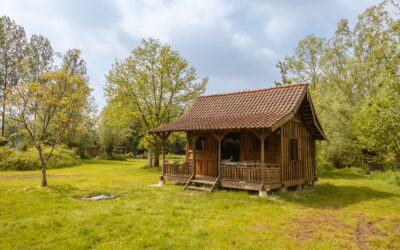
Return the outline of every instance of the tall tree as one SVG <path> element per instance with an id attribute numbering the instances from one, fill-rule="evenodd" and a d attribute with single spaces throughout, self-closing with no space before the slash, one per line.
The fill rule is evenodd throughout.
<path id="1" fill-rule="evenodd" d="M 78 49 L 69 49 L 62 57 L 62 67 L 65 67 L 69 75 L 79 75 L 83 77 L 88 81 L 89 81 L 87 72 L 87 68 L 85 60 L 81 57 L 81 51 Z"/>
<path id="2" fill-rule="evenodd" d="M 112 155 L 114 147 L 123 145 L 127 139 L 131 134 L 131 129 L 130 125 L 134 120 L 136 115 L 133 109 L 131 109 L 122 103 L 114 101 L 109 101 L 103 109 L 100 116 L 99 131 L 99 137 L 101 145 L 109 156 Z"/>
<path id="3" fill-rule="evenodd" d="M 41 74 L 51 71 L 53 66 L 54 58 L 54 53 L 50 41 L 46 38 L 40 35 L 32 35 L 27 46 L 26 50 L 26 54 L 27 74 L 27 80 L 33 81 L 37 81 L 37 80 Z"/>
<path id="4" fill-rule="evenodd" d="M 65 142 L 68 146 L 73 147 L 71 146 L 78 147 L 78 149 L 81 153 L 84 151 L 84 147 L 88 144 L 81 138 L 87 138 L 92 132 L 92 126 L 95 121 L 96 106 L 93 98 L 91 96 L 86 99 L 87 103 L 84 108 L 78 108 L 73 110 L 76 114 L 76 118 L 71 122 L 82 129 L 78 130 L 73 130 L 67 131 L 66 141 Z M 78 49 L 70 49 L 62 56 L 62 60 L 61 67 L 65 70 L 68 75 L 73 76 L 79 76 L 85 81 L 80 84 L 84 84 L 89 89 L 89 78 L 87 72 L 87 68 L 85 60 L 81 56 L 81 51 Z"/>
<path id="5" fill-rule="evenodd" d="M 324 50 L 325 39 L 316 37 L 315 35 L 310 35 L 299 41 L 298 45 L 295 50 L 294 54 L 291 56 L 286 56 L 283 61 L 278 62 L 277 66 L 280 70 L 282 77 L 282 84 L 289 84 L 292 82 L 307 82 L 314 86 L 319 82 L 319 78 L 321 73 L 320 65 L 320 61 L 322 57 Z"/>
<path id="6" fill-rule="evenodd" d="M 287 56 L 284 61 L 287 65 L 288 73 L 290 80 L 308 79 L 312 86 L 311 91 L 320 120 L 330 141 L 330 144 L 324 144 L 321 151 L 329 161 L 333 162 L 336 166 L 357 165 L 367 162 L 370 167 L 389 161 L 395 162 L 400 160 L 399 155 L 399 135 L 398 126 L 400 119 L 398 108 L 400 89 L 400 21 L 394 18 L 386 9 L 388 2 L 386 1 L 378 5 L 368 8 L 359 17 L 356 26 L 350 29 L 347 19 L 341 20 L 333 37 L 325 42 L 322 51 L 317 55 L 318 60 L 306 60 L 312 56 L 303 57 L 298 55 L 311 55 L 307 42 L 312 43 L 308 36 L 300 42 L 293 56 Z M 316 72 L 316 77 L 309 77 L 313 75 L 306 72 Z M 304 70 L 316 67 L 317 70 Z M 311 62 L 317 62 L 316 66 Z M 313 83 L 313 79 L 318 80 Z M 316 48 L 320 46 L 311 46 Z"/>
<path id="7" fill-rule="evenodd" d="M 0 82 L 1 94 L 0 92 L 2 112 L 1 113 L 1 136 L 5 136 L 6 113 L 7 103 L 7 97 L 9 89 L 17 84 L 21 80 L 23 71 L 22 62 L 24 58 L 24 53 L 26 45 L 26 38 L 24 29 L 8 17 L 3 15 L 0 19 L 0 35 Z"/>
<path id="8" fill-rule="evenodd" d="M 142 40 L 142 45 L 133 50 L 130 56 L 123 60 L 117 60 L 107 75 L 106 95 L 111 99 L 124 103 L 138 112 L 144 129 L 143 134 L 156 127 L 169 122 L 179 116 L 187 106 L 190 103 L 199 95 L 204 93 L 208 78 L 199 79 L 194 68 L 189 66 L 188 62 L 180 56 L 178 52 L 172 49 L 172 47 L 154 39 Z M 158 166 L 160 140 L 156 135 L 149 135 L 144 138 L 155 148 L 155 165 Z"/>
<path id="9" fill-rule="evenodd" d="M 79 119 L 75 110 L 80 109 L 84 109 L 87 104 L 87 99 L 90 94 L 90 90 L 85 83 L 85 79 L 78 75 L 69 75 L 64 67 L 61 70 L 43 74 L 39 76 L 38 82 L 33 82 L 16 85 L 11 89 L 10 102 L 11 102 L 10 109 L 11 117 L 19 126 L 23 128 L 32 141 L 38 152 L 40 158 L 42 175 L 42 187 L 47 186 L 46 168 L 49 160 L 52 156 L 54 148 L 61 143 L 69 131 L 80 129 L 79 124 L 73 123 L 74 119 Z M 50 152 L 45 152 L 45 146 L 50 146 Z"/>

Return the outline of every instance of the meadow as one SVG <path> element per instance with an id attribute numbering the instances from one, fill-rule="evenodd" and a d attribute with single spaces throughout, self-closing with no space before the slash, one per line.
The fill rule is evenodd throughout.
<path id="1" fill-rule="evenodd" d="M 321 175 L 317 186 L 298 191 L 276 192 L 265 198 L 258 197 L 256 193 L 250 193 L 243 191 L 221 190 L 211 193 L 183 190 L 181 186 L 170 183 L 163 187 L 153 187 L 149 185 L 157 183 L 160 171 L 146 168 L 146 160 L 115 161 L 87 160 L 83 164 L 75 167 L 48 170 L 48 188 L 40 188 L 40 171 L 8 171 L 0 172 L 0 249 L 140 249 L 144 248 L 157 249 L 230 249 L 234 248 L 249 249 L 398 249 L 400 245 L 400 174 L 396 172 L 367 175 L 356 169 L 333 170 Z M 112 200 L 96 201 L 81 201 L 79 197 L 96 194 L 113 194 L 118 197 Z"/>

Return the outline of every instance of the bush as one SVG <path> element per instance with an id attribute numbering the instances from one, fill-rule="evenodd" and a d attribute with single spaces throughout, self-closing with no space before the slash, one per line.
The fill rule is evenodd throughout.
<path id="1" fill-rule="evenodd" d="M 170 154 L 166 154 L 165 156 L 166 160 L 180 160 L 182 161 L 186 159 L 186 155 L 182 155 Z M 160 156 L 160 160 L 161 158 L 163 156 Z"/>
<path id="2" fill-rule="evenodd" d="M 41 165 L 38 153 L 36 149 L 32 147 L 27 149 L 26 151 L 18 151 L 6 146 L 0 148 L 0 170 L 37 170 L 41 169 Z M 52 169 L 73 166 L 81 164 L 81 159 L 77 156 L 75 151 L 62 147 L 54 149 L 52 156 L 47 165 L 47 169 Z M 47 153 L 51 150 L 47 147 L 43 150 Z"/>
<path id="3" fill-rule="evenodd" d="M 373 173 L 373 177 L 380 179 L 390 184 L 400 187 L 400 171 L 394 171 L 390 170 L 388 171 L 378 171 Z"/>
<path id="4" fill-rule="evenodd" d="M 122 154 L 115 154 L 109 155 L 105 154 L 100 156 L 99 156 L 96 158 L 103 160 L 108 160 L 123 161 L 127 160 L 126 156 Z"/>

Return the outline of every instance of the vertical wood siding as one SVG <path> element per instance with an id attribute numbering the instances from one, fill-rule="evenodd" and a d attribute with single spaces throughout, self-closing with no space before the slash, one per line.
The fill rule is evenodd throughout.
<path id="1" fill-rule="evenodd" d="M 306 126 L 301 121 L 301 117 L 298 113 L 294 119 L 286 123 L 281 126 L 281 138 L 282 144 L 281 148 L 282 158 L 282 182 L 286 181 L 304 179 L 314 179 L 315 175 L 315 142 Z M 290 141 L 291 137 L 297 139 L 298 151 L 298 156 L 297 160 L 291 160 L 290 149 Z"/>

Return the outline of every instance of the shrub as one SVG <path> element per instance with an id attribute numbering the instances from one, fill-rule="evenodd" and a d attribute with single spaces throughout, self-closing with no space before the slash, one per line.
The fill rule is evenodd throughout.
<path id="1" fill-rule="evenodd" d="M 27 149 L 26 151 L 20 151 L 12 149 L 7 146 L 0 148 L 0 170 L 37 170 L 41 168 L 40 160 L 36 149 L 32 147 Z M 69 149 L 62 147 L 55 149 L 51 158 L 48 163 L 47 168 L 52 169 L 73 166 L 78 165 L 82 162 L 74 150 Z M 44 148 L 45 152 L 49 154 L 50 148 Z"/>
<path id="2" fill-rule="evenodd" d="M 99 156 L 96 158 L 103 160 L 108 160 L 123 161 L 127 160 L 126 156 L 122 154 L 115 154 L 109 155 L 105 154 L 100 156 Z"/>
<path id="3" fill-rule="evenodd" d="M 390 184 L 395 185 L 400 187 L 400 171 L 394 171 L 390 170 L 382 172 L 384 171 L 375 172 L 373 173 L 373 177 L 380 179 Z"/>
<path id="4" fill-rule="evenodd" d="M 166 154 L 165 156 L 166 160 L 184 160 L 186 159 L 186 155 L 182 155 L 170 154 Z"/>

